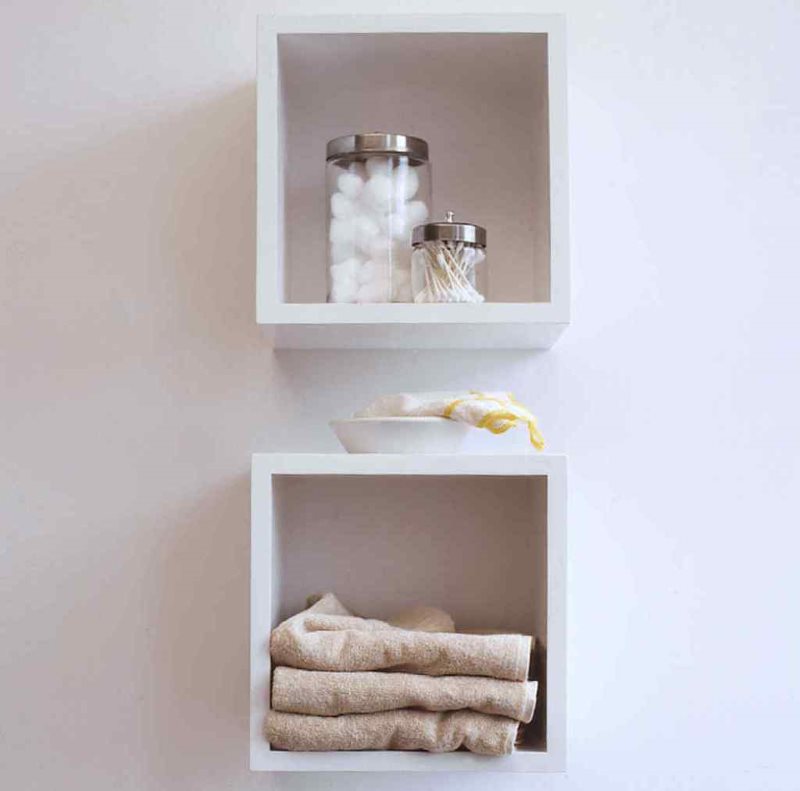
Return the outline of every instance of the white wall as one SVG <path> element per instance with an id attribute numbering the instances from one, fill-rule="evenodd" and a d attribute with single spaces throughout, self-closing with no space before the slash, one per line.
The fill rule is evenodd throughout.
<path id="1" fill-rule="evenodd" d="M 619 791 L 626 789 L 797 789 L 796 741 L 800 723 L 797 551 L 800 428 L 798 224 L 800 20 L 795 2 L 576 2 L 555 6 L 570 13 L 570 93 L 574 326 L 550 353 L 270 353 L 254 323 L 254 100 L 255 16 L 258 12 L 374 9 L 374 3 L 229 0 L 65 0 L 56 4 L 6 0 L 0 11 L 0 229 L 2 357 L 0 623 L 0 775 L 4 789 L 159 791 L 237 789 L 465 789 Z M 325 422 L 382 390 L 462 386 L 510 387 L 537 411 L 553 448 L 571 456 L 571 532 L 569 544 L 569 774 L 565 777 L 274 777 L 248 774 L 247 762 L 248 464 L 253 449 L 334 450 Z M 412 0 L 386 4 L 385 10 L 540 10 L 534 3 Z"/>

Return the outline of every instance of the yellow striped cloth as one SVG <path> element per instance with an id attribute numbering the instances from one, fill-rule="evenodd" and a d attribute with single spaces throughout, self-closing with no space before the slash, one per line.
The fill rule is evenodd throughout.
<path id="1" fill-rule="evenodd" d="M 503 433 L 520 423 L 527 427 L 531 444 L 539 450 L 544 449 L 544 440 L 533 414 L 508 392 L 491 392 L 469 391 L 460 393 L 405 393 L 381 396 L 354 416 L 358 418 L 369 417 L 441 417 L 461 422 L 499 434 Z"/>

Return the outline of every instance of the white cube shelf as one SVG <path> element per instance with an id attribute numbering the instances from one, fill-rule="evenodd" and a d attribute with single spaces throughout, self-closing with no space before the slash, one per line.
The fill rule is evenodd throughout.
<path id="1" fill-rule="evenodd" d="M 252 485 L 251 594 L 251 769 L 266 771 L 563 771 L 565 761 L 565 616 L 566 460 L 561 456 L 274 454 L 256 454 L 253 458 Z M 269 711 L 270 665 L 268 642 L 272 627 L 304 607 L 306 596 L 331 589 L 353 610 L 375 617 L 388 617 L 405 607 L 425 602 L 452 613 L 458 628 L 495 628 L 535 635 L 540 643 L 532 674 L 540 683 L 540 697 L 533 725 L 527 729 L 524 742 L 512 755 L 494 758 L 463 752 L 440 754 L 386 751 L 344 752 L 291 752 L 270 749 L 264 734 Z"/>
<path id="2" fill-rule="evenodd" d="M 548 348 L 569 323 L 569 295 L 565 33 L 561 15 L 449 15 L 261 17 L 258 50 L 258 237 L 257 320 L 270 327 L 277 348 Z M 459 218 L 487 226 L 488 301 L 482 305 L 327 304 L 325 152 L 326 140 L 348 133 L 376 130 L 419 135 L 428 141 L 433 174 L 434 214 L 451 208 Z"/>

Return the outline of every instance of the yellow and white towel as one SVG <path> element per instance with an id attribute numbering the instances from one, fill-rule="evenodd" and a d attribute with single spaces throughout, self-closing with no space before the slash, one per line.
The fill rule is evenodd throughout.
<path id="1" fill-rule="evenodd" d="M 404 393 L 381 396 L 364 409 L 355 414 L 355 418 L 384 417 L 440 417 L 452 419 L 479 428 L 484 428 L 496 434 L 503 433 L 520 423 L 527 426 L 531 444 L 540 451 L 544 446 L 544 440 L 537 425 L 536 419 L 530 411 L 516 400 L 512 393 L 469 391 L 457 393 Z"/>

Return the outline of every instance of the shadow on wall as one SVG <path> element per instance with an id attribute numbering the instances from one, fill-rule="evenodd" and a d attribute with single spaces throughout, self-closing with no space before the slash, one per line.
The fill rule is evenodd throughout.
<path id="1" fill-rule="evenodd" d="M 2 332 L 8 339 L 3 399 L 15 422 L 2 430 L 15 455 L 9 479 L 20 503 L 17 530 L 28 531 L 13 578 L 20 600 L 48 603 L 50 622 L 30 626 L 28 674 L 36 672 L 36 694 L 27 696 L 23 722 L 38 722 L 35 743 L 50 744 L 48 763 L 79 784 L 108 776 L 97 755 L 118 754 L 120 788 L 188 787 L 227 786 L 233 773 L 247 784 L 248 705 L 249 463 L 253 429 L 262 418 L 265 345 L 254 320 L 255 195 L 255 86 L 249 84 L 208 100 L 171 109 L 128 104 L 106 113 L 106 126 L 77 126 L 45 139 L 53 144 L 0 176 L 0 252 L 9 283 L 1 290 Z M 55 602 L 26 568 L 47 568 L 47 590 L 59 591 Z"/>
<path id="2" fill-rule="evenodd" d="M 248 85 L 168 120 L 147 135 L 163 157 L 163 169 L 150 185 L 161 219 L 148 243 L 175 263 L 165 282 L 143 284 L 145 300 L 154 287 L 166 290 L 170 308 L 162 319 L 175 325 L 165 328 L 175 344 L 169 351 L 177 387 L 186 382 L 185 397 L 226 403 L 225 409 L 208 405 L 216 423 L 201 430 L 196 453 L 206 460 L 209 476 L 198 484 L 165 531 L 154 570 L 151 621 L 154 625 L 152 711 L 148 751 L 151 775 L 170 785 L 228 784 L 232 770 L 247 776 L 249 683 L 249 453 L 255 416 L 261 410 L 256 383 L 263 382 L 266 351 L 254 318 L 255 204 L 255 88 Z M 227 447 L 228 460 L 211 461 L 218 452 L 223 456 Z M 263 778 L 249 776 L 254 786 L 263 786 Z M 243 471 L 229 479 L 230 469 Z M 149 156 L 145 140 L 141 154 Z"/>
<path id="3" fill-rule="evenodd" d="M 232 777 L 247 773 L 249 724 L 249 476 L 242 476 L 187 507 L 170 526 L 152 572 L 153 674 L 153 688 L 147 692 L 152 707 L 147 735 L 150 777 L 161 778 L 165 787 L 193 787 L 201 781 L 209 786 L 215 775 L 218 787 L 226 787 Z"/>

